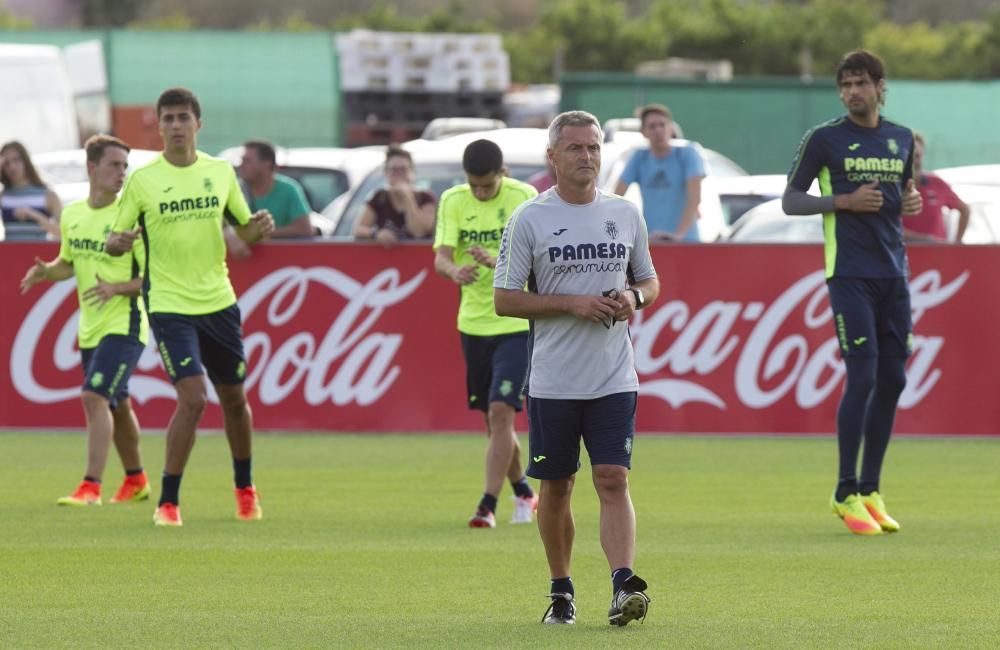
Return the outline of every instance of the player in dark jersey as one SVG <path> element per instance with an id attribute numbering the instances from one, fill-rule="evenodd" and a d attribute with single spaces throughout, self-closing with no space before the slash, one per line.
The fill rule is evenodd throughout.
<path id="1" fill-rule="evenodd" d="M 872 53 L 860 49 L 848 53 L 838 65 L 836 77 L 840 96 L 848 114 L 813 128 L 804 136 L 789 175 L 782 206 L 787 214 L 823 214 L 826 276 L 836 331 L 846 369 L 846 387 L 838 410 L 839 480 L 830 505 L 853 533 L 865 535 L 899 531 L 899 525 L 886 511 L 879 484 L 881 468 L 890 437 L 898 399 L 905 385 L 905 363 L 913 345 L 907 258 L 904 244 L 901 215 L 920 212 L 921 200 L 913 180 L 913 131 L 879 116 L 886 95 L 884 63 Z M 814 179 L 818 179 L 822 198 L 806 193 Z M 856 468 L 863 439 L 864 450 L 859 481 Z"/>

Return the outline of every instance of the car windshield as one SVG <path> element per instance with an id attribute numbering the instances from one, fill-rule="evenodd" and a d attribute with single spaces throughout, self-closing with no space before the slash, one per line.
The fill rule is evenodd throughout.
<path id="1" fill-rule="evenodd" d="M 418 163 L 416 167 L 416 180 L 414 184 L 417 189 L 430 191 L 436 197 L 440 197 L 443 192 L 452 187 L 467 182 L 460 162 L 448 163 Z M 350 236 L 355 222 L 363 211 L 366 204 L 376 191 L 385 187 L 384 171 L 380 168 L 368 175 L 351 198 L 338 222 L 334 236 Z M 522 181 L 545 169 L 544 164 L 530 165 L 532 164 L 508 164 L 509 176 Z"/>
<path id="2" fill-rule="evenodd" d="M 347 190 L 349 186 L 348 176 L 342 171 L 331 169 L 288 166 L 283 166 L 277 171 L 296 180 L 302 187 L 312 210 L 318 212 L 324 207 Z"/>

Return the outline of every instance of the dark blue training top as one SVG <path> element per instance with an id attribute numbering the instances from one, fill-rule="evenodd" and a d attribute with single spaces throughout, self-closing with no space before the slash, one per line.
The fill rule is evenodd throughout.
<path id="1" fill-rule="evenodd" d="M 844 210 L 824 214 L 824 228 L 826 276 L 880 278 L 907 276 L 908 272 L 901 222 L 901 197 L 907 181 L 913 177 L 912 163 L 913 137 L 910 129 L 881 118 L 877 127 L 867 128 L 850 121 L 846 115 L 814 127 L 803 138 L 788 178 L 790 186 L 807 193 L 814 178 L 818 180 L 822 195 L 849 194 L 863 184 L 878 181 L 883 195 L 883 203 L 878 213 L 857 213 Z"/>

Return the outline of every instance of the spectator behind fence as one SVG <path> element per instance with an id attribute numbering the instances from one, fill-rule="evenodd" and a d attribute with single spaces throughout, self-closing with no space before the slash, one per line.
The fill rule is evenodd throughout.
<path id="1" fill-rule="evenodd" d="M 694 145 L 671 145 L 670 138 L 674 130 L 671 113 L 665 105 L 651 104 L 640 109 L 641 132 L 649 142 L 649 147 L 636 150 L 627 164 L 614 192 L 623 196 L 631 183 L 638 183 L 642 197 L 643 209 L 651 241 L 675 240 L 696 242 L 700 240 L 697 223 L 702 181 L 706 175 L 704 162 Z"/>
<path id="2" fill-rule="evenodd" d="M 264 140 L 250 140 L 244 143 L 244 153 L 239 170 L 240 176 L 249 188 L 249 205 L 252 211 L 267 209 L 276 223 L 272 238 L 301 238 L 310 237 L 315 234 L 310 223 L 310 208 L 303 189 L 299 183 L 294 179 L 276 172 L 276 153 L 274 145 Z"/>
<path id="3" fill-rule="evenodd" d="M 530 185 L 535 188 L 537 192 L 541 193 L 550 188 L 556 184 L 555 171 L 550 162 L 546 159 L 546 168 L 532 175 L 525 181 Z"/>
<path id="4" fill-rule="evenodd" d="M 959 211 L 959 220 L 954 243 L 960 243 L 968 226 L 970 215 L 970 208 L 953 191 L 946 181 L 934 174 L 923 170 L 923 157 L 926 143 L 922 135 L 915 132 L 913 157 L 914 161 L 914 176 L 918 179 L 917 188 L 921 196 L 923 204 L 920 212 L 912 215 L 903 215 L 903 232 L 905 241 L 919 241 L 944 242 L 948 240 L 947 230 L 943 210 L 947 208 Z"/>
<path id="5" fill-rule="evenodd" d="M 386 181 L 386 187 L 377 191 L 368 202 L 353 229 L 353 236 L 360 240 L 374 240 L 390 247 L 402 240 L 430 238 L 435 228 L 437 201 L 432 192 L 414 189 L 415 173 L 412 155 L 397 145 L 390 145 L 387 149 L 384 169 Z"/>
<path id="6" fill-rule="evenodd" d="M 37 225 L 39 235 L 48 234 L 51 239 L 58 239 L 60 235 L 58 222 L 62 208 L 59 198 L 41 179 L 36 170 L 25 147 L 18 141 L 9 141 L 0 148 L 0 185 L 4 186 L 0 194 L 0 210 L 3 222 L 10 228 L 12 236 L 14 231 L 10 226 L 16 224 Z"/>

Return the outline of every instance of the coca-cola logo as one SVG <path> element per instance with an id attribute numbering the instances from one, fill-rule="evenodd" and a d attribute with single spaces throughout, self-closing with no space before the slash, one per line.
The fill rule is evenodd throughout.
<path id="1" fill-rule="evenodd" d="M 268 274 L 242 293 L 239 302 L 244 321 L 260 325 L 245 337 L 246 355 L 252 362 L 246 385 L 248 392 L 256 391 L 259 403 L 270 405 L 279 403 L 300 387 L 304 401 L 313 406 L 324 403 L 370 405 L 383 396 L 397 379 L 401 370 L 393 362 L 405 335 L 374 330 L 385 310 L 406 300 L 422 284 L 428 273 L 423 269 L 404 282 L 398 269 L 383 269 L 364 284 L 339 270 L 327 267 L 284 267 Z M 78 399 L 80 383 L 58 386 L 45 385 L 35 374 L 36 358 L 51 353 L 51 365 L 63 372 L 78 367 L 81 359 L 75 345 L 79 311 L 74 311 L 62 325 L 50 321 L 75 289 L 73 283 L 58 283 L 49 288 L 32 307 L 19 328 L 11 352 L 11 379 L 16 392 L 31 402 L 43 404 Z M 174 399 L 174 389 L 162 373 L 149 374 L 162 364 L 152 343 L 144 351 L 129 385 L 129 392 L 139 404 L 158 398 Z M 305 312 L 333 303 L 330 292 L 346 301 L 338 311 L 330 313 L 329 328 L 320 335 L 301 329 L 282 341 L 272 340 L 272 331 L 301 320 Z M 58 329 L 54 345 L 48 350 L 39 344 L 50 326 Z M 210 386 L 210 399 L 217 400 Z M 265 320 L 258 324 L 258 314 Z"/>
<path id="2" fill-rule="evenodd" d="M 768 408 L 792 392 L 799 408 L 810 409 L 825 401 L 843 380 L 843 369 L 833 331 L 823 271 L 814 272 L 798 280 L 768 305 L 761 302 L 709 301 L 693 314 L 687 302 L 672 300 L 650 314 L 640 310 L 632 325 L 636 367 L 639 377 L 671 375 L 678 378 L 649 378 L 640 383 L 639 393 L 661 399 L 676 410 L 689 403 L 702 403 L 724 411 L 730 406 L 718 393 L 697 378 L 715 374 L 722 365 L 736 356 L 733 391 L 740 404 L 752 409 Z M 914 335 L 913 352 L 907 368 L 908 382 L 898 405 L 909 409 L 923 400 L 942 376 L 934 363 L 945 342 L 942 336 Z M 967 271 L 945 284 L 939 271 L 930 269 L 911 281 L 911 303 L 914 326 L 927 311 L 949 301 L 970 277 Z M 828 329 L 831 336 L 811 349 L 809 330 Z M 754 324 L 746 338 L 735 333 L 742 321 Z M 671 342 L 661 353 L 655 353 L 656 346 L 666 340 Z"/>

